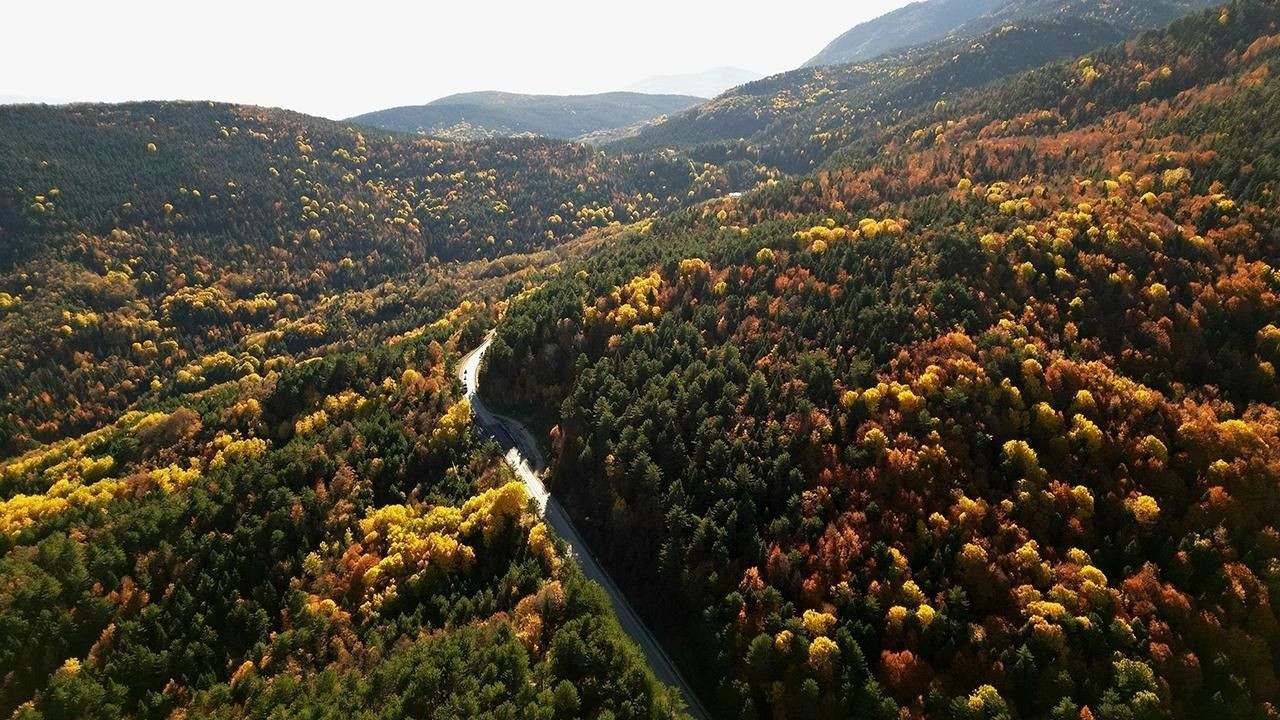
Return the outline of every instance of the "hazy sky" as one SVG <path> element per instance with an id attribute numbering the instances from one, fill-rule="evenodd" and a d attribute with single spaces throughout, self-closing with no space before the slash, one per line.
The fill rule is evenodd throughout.
<path id="1" fill-rule="evenodd" d="M 0 100 L 113 101 L 144 99 L 209 99 L 279 106 L 336 119 L 395 105 L 418 104 L 455 92 L 492 89 L 541 93 L 587 93 L 618 89 L 650 75 L 695 72 L 718 66 L 737 66 L 767 74 L 796 67 L 849 27 L 905 4 L 907 0 L 804 0 L 731 2 L 722 0 L 553 0 L 542 2 L 468 2 L 365 0 L 350 2 L 251 0 L 3 0 L 0 58 Z"/>

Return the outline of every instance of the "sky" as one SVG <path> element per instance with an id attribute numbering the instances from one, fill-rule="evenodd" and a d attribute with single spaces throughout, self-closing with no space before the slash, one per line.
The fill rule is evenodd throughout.
<path id="1" fill-rule="evenodd" d="M 487 90 L 556 94 L 580 94 L 620 89 L 649 76 L 699 72 L 713 67 L 737 66 L 767 75 L 797 67 L 848 28 L 902 5 L 908 0 L 739 0 L 549 0 L 530 2 L 360 0 L 356 2 L 273 0 L 41 0 L 4 0 L 0 47 L 0 102 L 117 101 L 159 99 L 213 100 L 276 106 L 336 119 L 393 106 L 422 103 L 456 92 Z"/>

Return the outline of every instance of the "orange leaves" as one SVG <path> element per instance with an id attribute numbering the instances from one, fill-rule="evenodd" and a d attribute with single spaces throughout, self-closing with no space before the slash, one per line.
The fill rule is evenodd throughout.
<path id="1" fill-rule="evenodd" d="M 651 322 L 661 316 L 660 291 L 665 285 L 661 276 L 656 271 L 644 276 L 637 276 L 623 286 L 618 288 L 607 298 L 603 298 L 594 306 L 586 308 L 584 319 L 586 323 L 602 325 L 610 332 L 652 328 Z M 695 260 L 684 263 L 694 263 L 685 266 L 691 277 L 702 271 Z"/>
<path id="2" fill-rule="evenodd" d="M 209 464 L 211 470 L 219 468 L 229 464 L 246 461 L 260 457 L 266 452 L 269 446 L 267 442 L 260 438 L 253 438 L 232 440 L 229 436 L 224 435 L 216 439 L 215 443 L 219 448 L 216 454 Z"/>
<path id="3" fill-rule="evenodd" d="M 1026 442 L 1022 440 L 1010 440 L 1003 443 L 1002 454 L 1012 468 L 1026 477 L 1033 479 L 1038 479 L 1043 476 L 1043 471 L 1040 466 L 1038 456 L 1034 449 Z"/>
<path id="4" fill-rule="evenodd" d="M 545 567 L 554 573 L 558 571 L 564 560 L 559 556 L 552 541 L 550 531 L 545 523 L 539 522 L 530 529 L 528 541 L 530 549 L 541 559 Z"/>
<path id="5" fill-rule="evenodd" d="M 878 675 L 888 691 L 897 699 L 909 702 L 922 692 L 934 675 L 930 665 L 909 650 L 894 651 L 884 650 L 881 655 Z"/>
<path id="6" fill-rule="evenodd" d="M 353 573 L 358 573 L 363 591 L 362 611 L 371 615 L 406 594 L 415 595 L 423 590 L 423 583 L 430 578 L 469 572 L 479 553 L 491 549 L 502 533 L 518 524 L 526 524 L 527 496 L 521 483 L 513 482 L 474 496 L 458 507 L 440 505 L 429 508 L 405 505 L 389 505 L 369 511 L 359 524 L 363 537 L 363 547 L 358 551 L 349 550 L 342 563 Z M 546 526 L 536 523 L 524 538 L 531 550 L 543 557 L 554 573 L 563 561 L 555 554 Z M 539 621 L 527 618 L 523 629 L 530 639 L 536 636 Z"/>

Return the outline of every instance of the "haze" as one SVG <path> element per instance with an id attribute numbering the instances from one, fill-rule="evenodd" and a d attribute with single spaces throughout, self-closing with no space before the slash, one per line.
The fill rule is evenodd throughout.
<path id="1" fill-rule="evenodd" d="M 421 103 L 456 92 L 491 89 L 536 93 L 573 94 L 616 90 L 649 76 L 698 72 L 717 66 L 737 66 L 768 74 L 796 67 L 849 27 L 905 4 L 907 0 L 875 0 L 853 3 L 830 0 L 796 0 L 787 3 L 695 2 L 671 0 L 631 3 L 561 0 L 545 3 L 448 3 L 372 1 L 356 4 L 229 0 L 216 3 L 56 1 L 37 3 L 10 3 L 0 46 L 0 64 L 10 70 L 0 82 L 0 102 L 122 101 L 148 99 L 207 99 L 284 107 L 334 119 L 380 108 Z"/>

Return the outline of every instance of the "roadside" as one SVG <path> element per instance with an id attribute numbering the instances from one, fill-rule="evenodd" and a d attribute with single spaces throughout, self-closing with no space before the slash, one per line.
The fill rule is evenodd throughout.
<path id="1" fill-rule="evenodd" d="M 659 680 L 678 689 L 683 697 L 689 713 L 700 720 L 709 720 L 710 716 L 661 645 L 596 558 L 561 505 L 547 490 L 539 475 L 547 467 L 538 444 L 526 426 L 517 420 L 492 412 L 479 396 L 479 372 L 484 353 L 489 347 L 493 337 L 492 331 L 479 347 L 464 357 L 459 366 L 458 376 L 465 386 L 474 422 L 483 430 L 493 436 L 505 451 L 506 462 L 514 470 L 549 525 L 567 544 L 571 555 L 588 578 L 603 587 L 624 632 L 641 648 L 651 669 Z"/>

